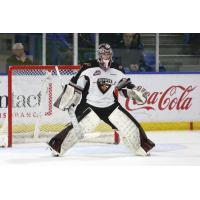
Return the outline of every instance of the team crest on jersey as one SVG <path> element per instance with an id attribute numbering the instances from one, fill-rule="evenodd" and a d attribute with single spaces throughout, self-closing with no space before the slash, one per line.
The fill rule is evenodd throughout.
<path id="1" fill-rule="evenodd" d="M 94 76 L 100 75 L 101 73 L 101 71 L 100 70 L 96 70 L 93 75 Z"/>
<path id="2" fill-rule="evenodd" d="M 110 88 L 112 84 L 112 80 L 110 79 L 104 78 L 100 78 L 97 80 L 97 84 L 99 89 L 103 94 L 107 92 Z"/>

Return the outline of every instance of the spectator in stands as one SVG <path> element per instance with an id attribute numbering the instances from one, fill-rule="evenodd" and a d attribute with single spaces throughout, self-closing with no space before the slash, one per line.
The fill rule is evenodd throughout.
<path id="1" fill-rule="evenodd" d="M 99 42 L 102 43 L 108 43 L 114 48 L 119 48 L 119 43 L 121 40 L 121 35 L 123 34 L 117 33 L 103 33 L 99 34 Z"/>
<path id="2" fill-rule="evenodd" d="M 142 42 L 141 41 L 141 35 L 138 33 L 123 33 L 122 35 L 122 39 L 120 43 L 121 47 L 124 47 L 132 49 L 144 49 L 144 46 Z"/>
<path id="3" fill-rule="evenodd" d="M 13 55 L 8 58 L 7 58 L 6 62 L 6 66 L 21 65 L 32 65 L 33 63 L 31 59 L 25 54 L 24 47 L 22 43 L 15 43 L 12 48 Z"/>
<path id="4" fill-rule="evenodd" d="M 114 50 L 114 56 L 117 57 L 117 58 L 122 66 L 124 66 L 125 71 L 128 72 L 144 71 L 144 68 L 140 69 L 140 66 L 144 63 L 143 52 L 144 46 L 142 42 L 141 41 L 141 37 L 139 33 L 123 33 L 122 35 L 122 39 L 120 42 L 120 48 Z"/>

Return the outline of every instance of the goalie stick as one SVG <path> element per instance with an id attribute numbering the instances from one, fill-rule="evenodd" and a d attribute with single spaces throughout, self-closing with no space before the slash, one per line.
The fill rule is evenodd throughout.
<path id="1" fill-rule="evenodd" d="M 65 109 L 67 110 L 71 120 L 71 122 L 74 128 L 75 133 L 79 139 L 83 139 L 83 134 L 80 127 L 76 117 L 74 108 L 72 105 L 69 109 Z M 64 84 L 63 84 L 61 75 L 57 66 L 55 66 L 56 72 L 60 81 L 62 87 L 64 90 Z"/>
<path id="2" fill-rule="evenodd" d="M 83 132 L 80 126 L 76 117 L 74 107 L 72 106 L 68 109 L 67 109 L 70 119 L 71 117 L 71 122 L 74 128 L 74 131 L 78 138 L 82 141 L 92 142 L 99 143 L 116 144 L 118 144 L 120 140 L 119 137 L 118 133 L 115 130 L 114 137 L 114 142 L 113 140 L 113 136 L 111 137 L 110 138 L 110 134 L 108 134 L 101 136 L 101 134 L 99 133 L 91 134 L 87 132 Z M 55 66 L 56 72 L 58 76 L 60 83 L 62 87 L 63 89 L 64 87 L 64 86 L 60 72 L 57 66 Z"/>

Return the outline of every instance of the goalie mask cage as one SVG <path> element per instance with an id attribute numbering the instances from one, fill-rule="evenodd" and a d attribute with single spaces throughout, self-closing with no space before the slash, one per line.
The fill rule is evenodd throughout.
<path id="1" fill-rule="evenodd" d="M 8 146 L 11 147 L 13 143 L 38 142 L 47 142 L 54 135 L 62 130 L 70 120 L 68 113 L 60 110 L 54 107 L 53 104 L 62 91 L 62 87 L 61 82 L 55 68 L 56 66 L 40 66 L 13 66 L 9 67 L 8 76 L 8 108 L 7 119 L 4 123 L 4 128 L 6 123 L 7 131 L 5 131 L 8 136 Z M 63 84 L 68 84 L 72 76 L 74 76 L 78 71 L 80 67 L 78 66 L 65 66 L 57 66 L 61 76 Z M 91 142 L 116 143 L 118 142 L 118 133 L 106 133 L 102 134 L 98 133 L 96 138 L 93 133 Z"/>

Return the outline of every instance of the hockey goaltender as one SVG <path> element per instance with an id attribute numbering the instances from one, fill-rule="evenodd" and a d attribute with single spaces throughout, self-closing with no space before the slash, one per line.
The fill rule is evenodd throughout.
<path id="1" fill-rule="evenodd" d="M 72 119 L 72 123 L 70 124 L 63 130 L 52 138 L 48 143 L 48 145 L 54 156 L 62 156 L 67 150 L 80 141 L 80 139 L 84 137 L 84 134 L 93 131 L 102 120 L 113 128 L 119 131 L 120 137 L 134 155 L 143 156 L 149 155 L 149 151 L 156 145 L 152 141 L 148 139 L 143 129 L 136 119 L 126 110 L 121 106 L 117 100 L 116 94 L 116 90 L 118 90 L 118 94 L 122 95 L 126 98 L 133 99 L 139 104 L 145 104 L 148 92 L 143 88 L 136 87 L 125 75 L 123 72 L 123 68 L 114 62 L 113 62 L 112 57 L 113 53 L 110 44 L 104 43 L 99 45 L 98 52 L 98 60 L 92 60 L 84 64 L 78 72 L 71 80 L 67 86 L 66 84 L 62 93 L 54 104 L 58 108 L 64 110 L 72 108 L 76 106 L 76 110 L 74 115 L 76 119 Z M 76 129 L 78 125 L 79 129 Z"/>

